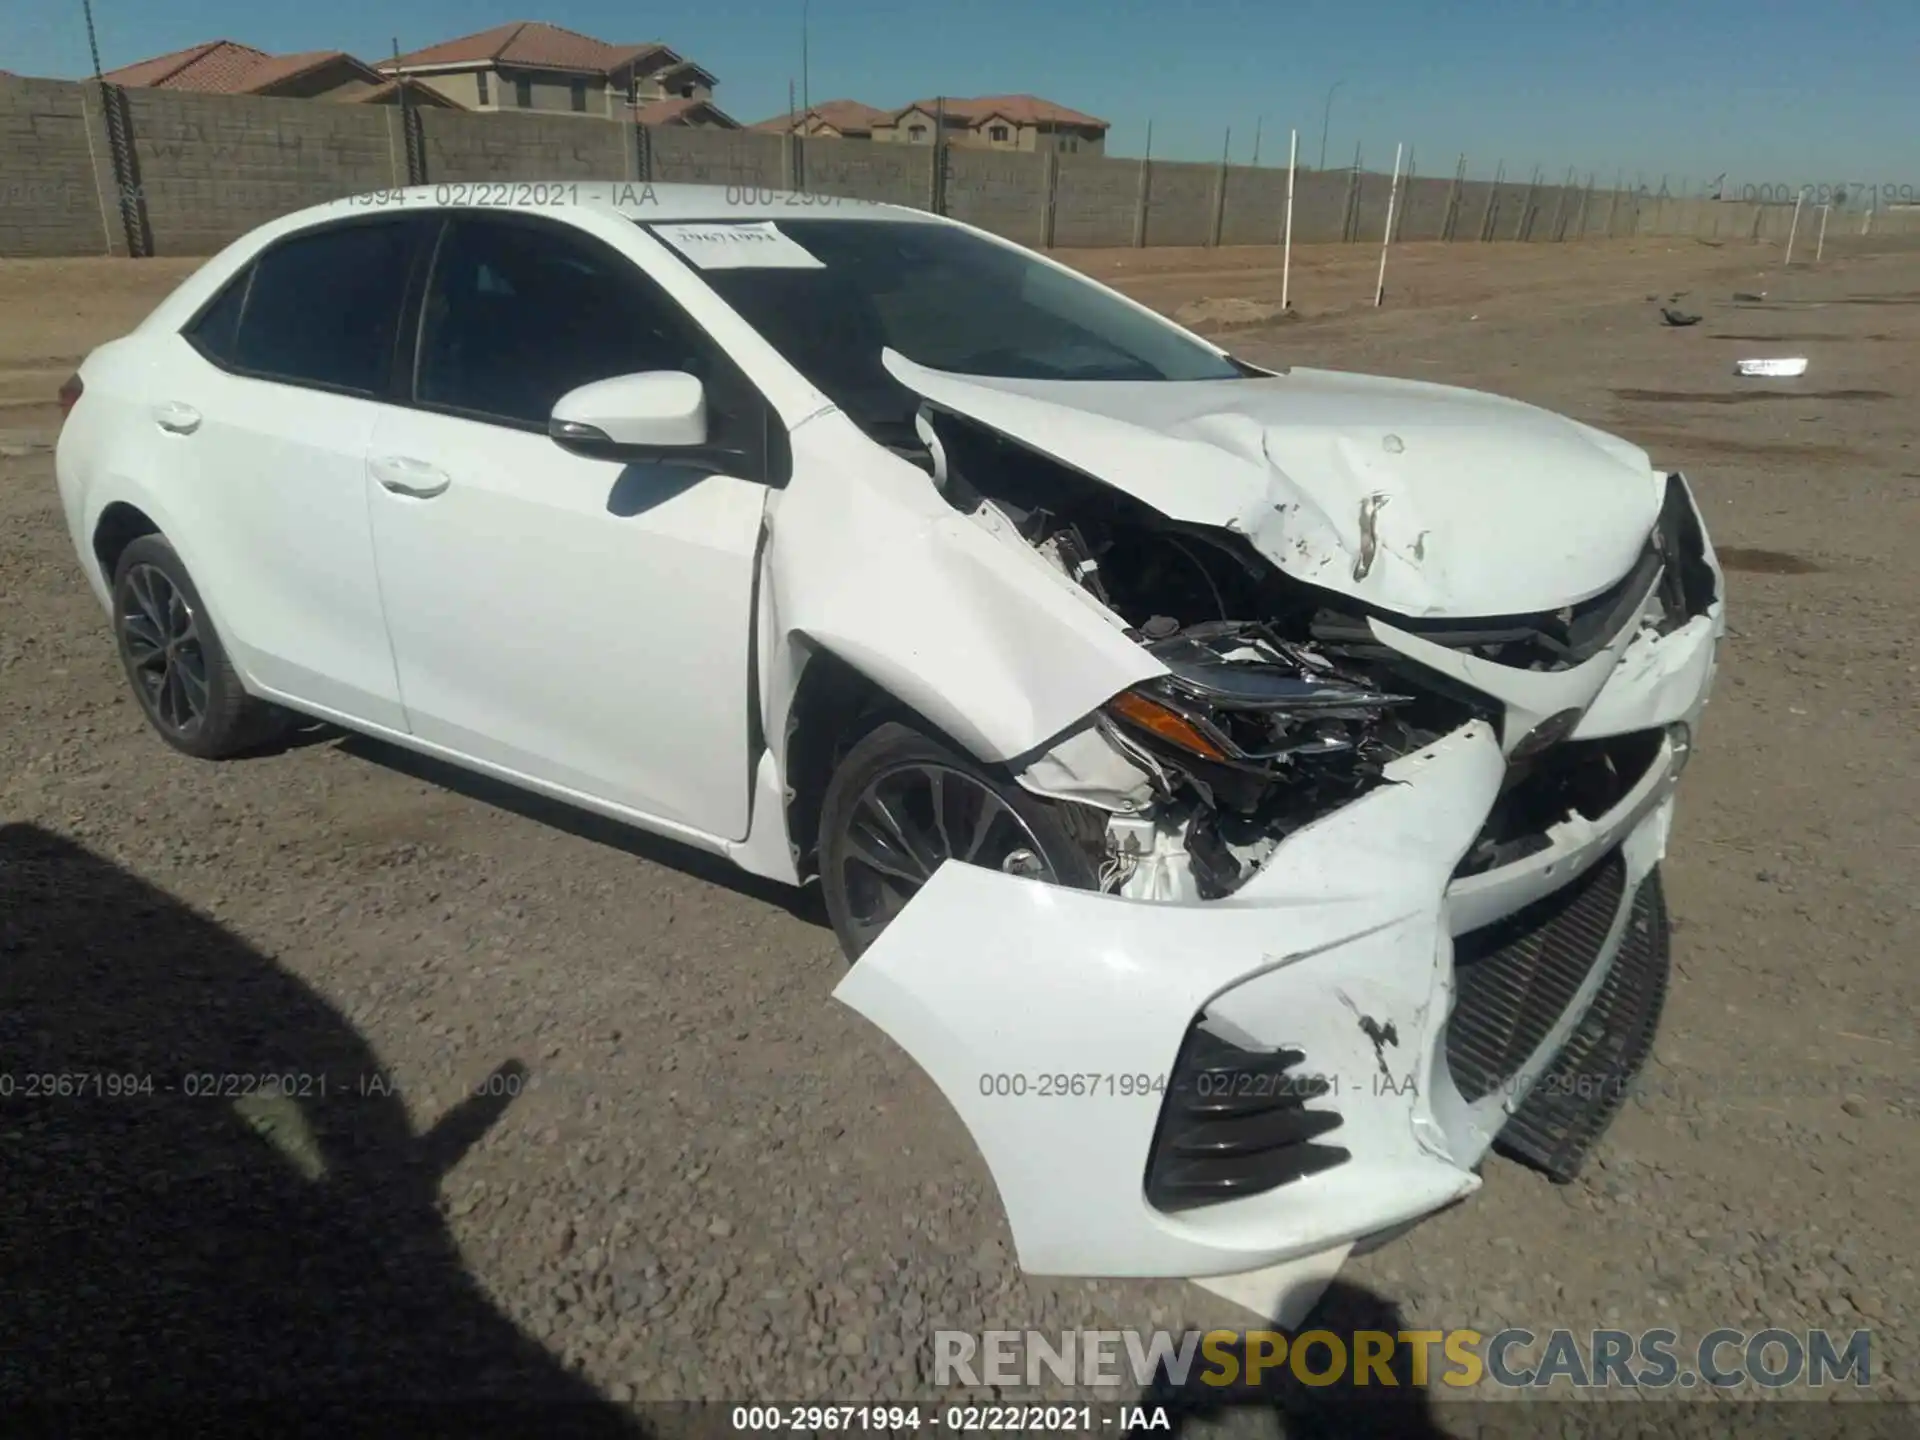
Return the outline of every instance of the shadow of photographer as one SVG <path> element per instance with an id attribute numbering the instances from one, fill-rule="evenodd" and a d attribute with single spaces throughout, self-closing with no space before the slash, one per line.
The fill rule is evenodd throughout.
<path id="1" fill-rule="evenodd" d="M 1215 1386 L 1191 1377 L 1177 1384 L 1164 1368 L 1139 1399 L 1143 1407 L 1163 1409 L 1175 1435 L 1186 1433 L 1194 1421 L 1212 1425 L 1232 1420 L 1236 1412 L 1261 1411 L 1271 1416 L 1284 1440 L 1452 1440 L 1451 1432 L 1440 1427 L 1425 1387 L 1415 1382 L 1413 1350 L 1397 1344 L 1382 1363 L 1391 1385 L 1376 1370 L 1361 1383 L 1353 1365 L 1343 1363 L 1328 1381 L 1332 1358 L 1324 1347 L 1310 1346 L 1306 1365 L 1274 1364 L 1273 1352 L 1250 1358 L 1245 1337 L 1218 1351 L 1232 1360 L 1236 1377 L 1248 1374 L 1248 1358 L 1264 1360 L 1256 1382 Z M 1351 1283 L 1335 1279 L 1298 1331 L 1287 1334 L 1289 1344 L 1313 1331 L 1328 1331 L 1350 1349 L 1355 1335 L 1367 1331 L 1396 1337 L 1409 1327 L 1397 1307 L 1383 1297 Z"/>
<path id="2" fill-rule="evenodd" d="M 463 1432 L 639 1434 L 641 1429 L 500 1314 L 468 1273 L 438 1206 L 439 1181 L 510 1103 L 516 1063 L 421 1135 L 355 1027 L 305 984 L 220 925 L 81 847 L 35 826 L 0 826 L 0 1405 L 72 1408 L 91 1418 L 117 1408 L 148 1414 L 182 1406 L 223 1414 L 246 1402 L 273 1402 L 276 1434 L 296 1417 L 327 1431 L 342 1408 L 432 1405 Z"/>

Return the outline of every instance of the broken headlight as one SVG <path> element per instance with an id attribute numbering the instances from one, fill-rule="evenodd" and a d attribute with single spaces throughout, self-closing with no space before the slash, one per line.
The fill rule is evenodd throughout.
<path id="1" fill-rule="evenodd" d="M 1202 899 L 1229 895 L 1287 833 L 1365 792 L 1404 745 L 1390 712 L 1410 699 L 1345 673 L 1315 652 L 1284 640 L 1264 625 L 1222 622 L 1196 626 L 1147 645 L 1168 673 L 1117 695 L 1102 712 L 1107 735 L 1151 773 L 1171 816 L 1179 816 L 1197 890 Z"/>
<path id="2" fill-rule="evenodd" d="M 1385 692 L 1341 672 L 1313 652 L 1279 638 L 1264 626 L 1226 622 L 1191 627 L 1147 647 L 1167 668 L 1168 674 L 1121 693 L 1108 706 L 1108 715 L 1125 728 L 1205 762 L 1264 773 L 1292 762 L 1355 752 L 1361 745 L 1366 727 L 1412 697 Z"/>

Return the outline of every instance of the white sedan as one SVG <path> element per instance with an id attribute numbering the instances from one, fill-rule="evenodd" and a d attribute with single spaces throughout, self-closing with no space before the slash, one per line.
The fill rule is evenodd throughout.
<path id="1" fill-rule="evenodd" d="M 1651 1044 L 1669 966 L 1658 866 L 1724 625 L 1721 576 L 1687 485 L 1630 444 L 1524 404 L 1436 385 L 1249 364 L 1060 264 L 961 224 L 883 205 L 697 187 L 565 184 L 428 188 L 340 200 L 263 226 L 206 263 L 132 333 L 93 352 L 64 391 L 58 482 L 80 563 L 110 617 L 134 695 L 165 742 L 210 760 L 262 745 L 303 715 L 379 736 L 725 856 L 757 875 L 818 883 L 852 967 L 835 993 L 915 1056 L 967 1124 L 995 1178 L 1023 1265 L 1041 1273 L 1194 1276 L 1279 1314 L 1361 1245 L 1470 1193 L 1492 1143 L 1565 1179 L 1603 1131 Z"/>

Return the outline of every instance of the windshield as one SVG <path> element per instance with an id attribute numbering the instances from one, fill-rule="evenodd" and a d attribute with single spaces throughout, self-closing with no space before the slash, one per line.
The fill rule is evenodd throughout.
<path id="1" fill-rule="evenodd" d="M 1189 381 L 1240 378 L 1247 370 L 1094 284 L 1027 254 L 951 226 L 925 222 L 810 218 L 777 222 L 778 233 L 799 248 L 799 262 L 766 267 L 709 265 L 692 256 L 705 281 L 850 417 L 872 431 L 910 425 L 918 400 L 883 370 L 883 347 L 932 368 L 970 375 L 1038 380 Z M 655 232 L 672 247 L 674 227 L 661 226 Z"/>

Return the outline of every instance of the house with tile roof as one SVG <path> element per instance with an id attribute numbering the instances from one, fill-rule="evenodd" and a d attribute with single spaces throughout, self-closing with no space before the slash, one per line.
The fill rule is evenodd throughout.
<path id="1" fill-rule="evenodd" d="M 870 139 L 875 125 L 886 123 L 893 113 L 852 99 L 839 99 L 822 102 L 805 111 L 795 111 L 760 122 L 748 128 L 757 132 L 776 134 L 793 134 L 829 138 Z"/>
<path id="2" fill-rule="evenodd" d="M 316 51 L 277 55 L 222 38 L 117 68 L 102 76 L 110 83 L 128 87 L 383 104 L 396 103 L 404 90 L 410 103 L 452 108 L 458 102 L 409 80 L 383 74 L 343 51 Z"/>
<path id="3" fill-rule="evenodd" d="M 661 42 L 613 43 L 542 22 L 513 22 L 432 45 L 378 63 L 384 75 L 408 78 L 439 92 L 463 108 L 480 113 L 515 112 L 631 119 L 643 124 L 729 129 L 741 128 L 712 101 L 717 78 Z"/>
<path id="4" fill-rule="evenodd" d="M 757 123 L 751 129 L 766 133 L 869 140 L 882 143 L 932 145 L 937 130 L 943 130 L 946 144 L 962 148 L 1010 151 L 1102 154 L 1109 122 L 1030 94 L 915 101 L 899 109 L 885 110 L 850 99 L 834 100 Z"/>
<path id="5" fill-rule="evenodd" d="M 937 129 L 947 143 L 956 147 L 1006 151 L 1049 152 L 1102 155 L 1109 122 L 1029 94 L 979 97 L 949 97 L 911 102 L 872 127 L 871 137 L 874 142 L 916 145 L 932 144 Z"/>

